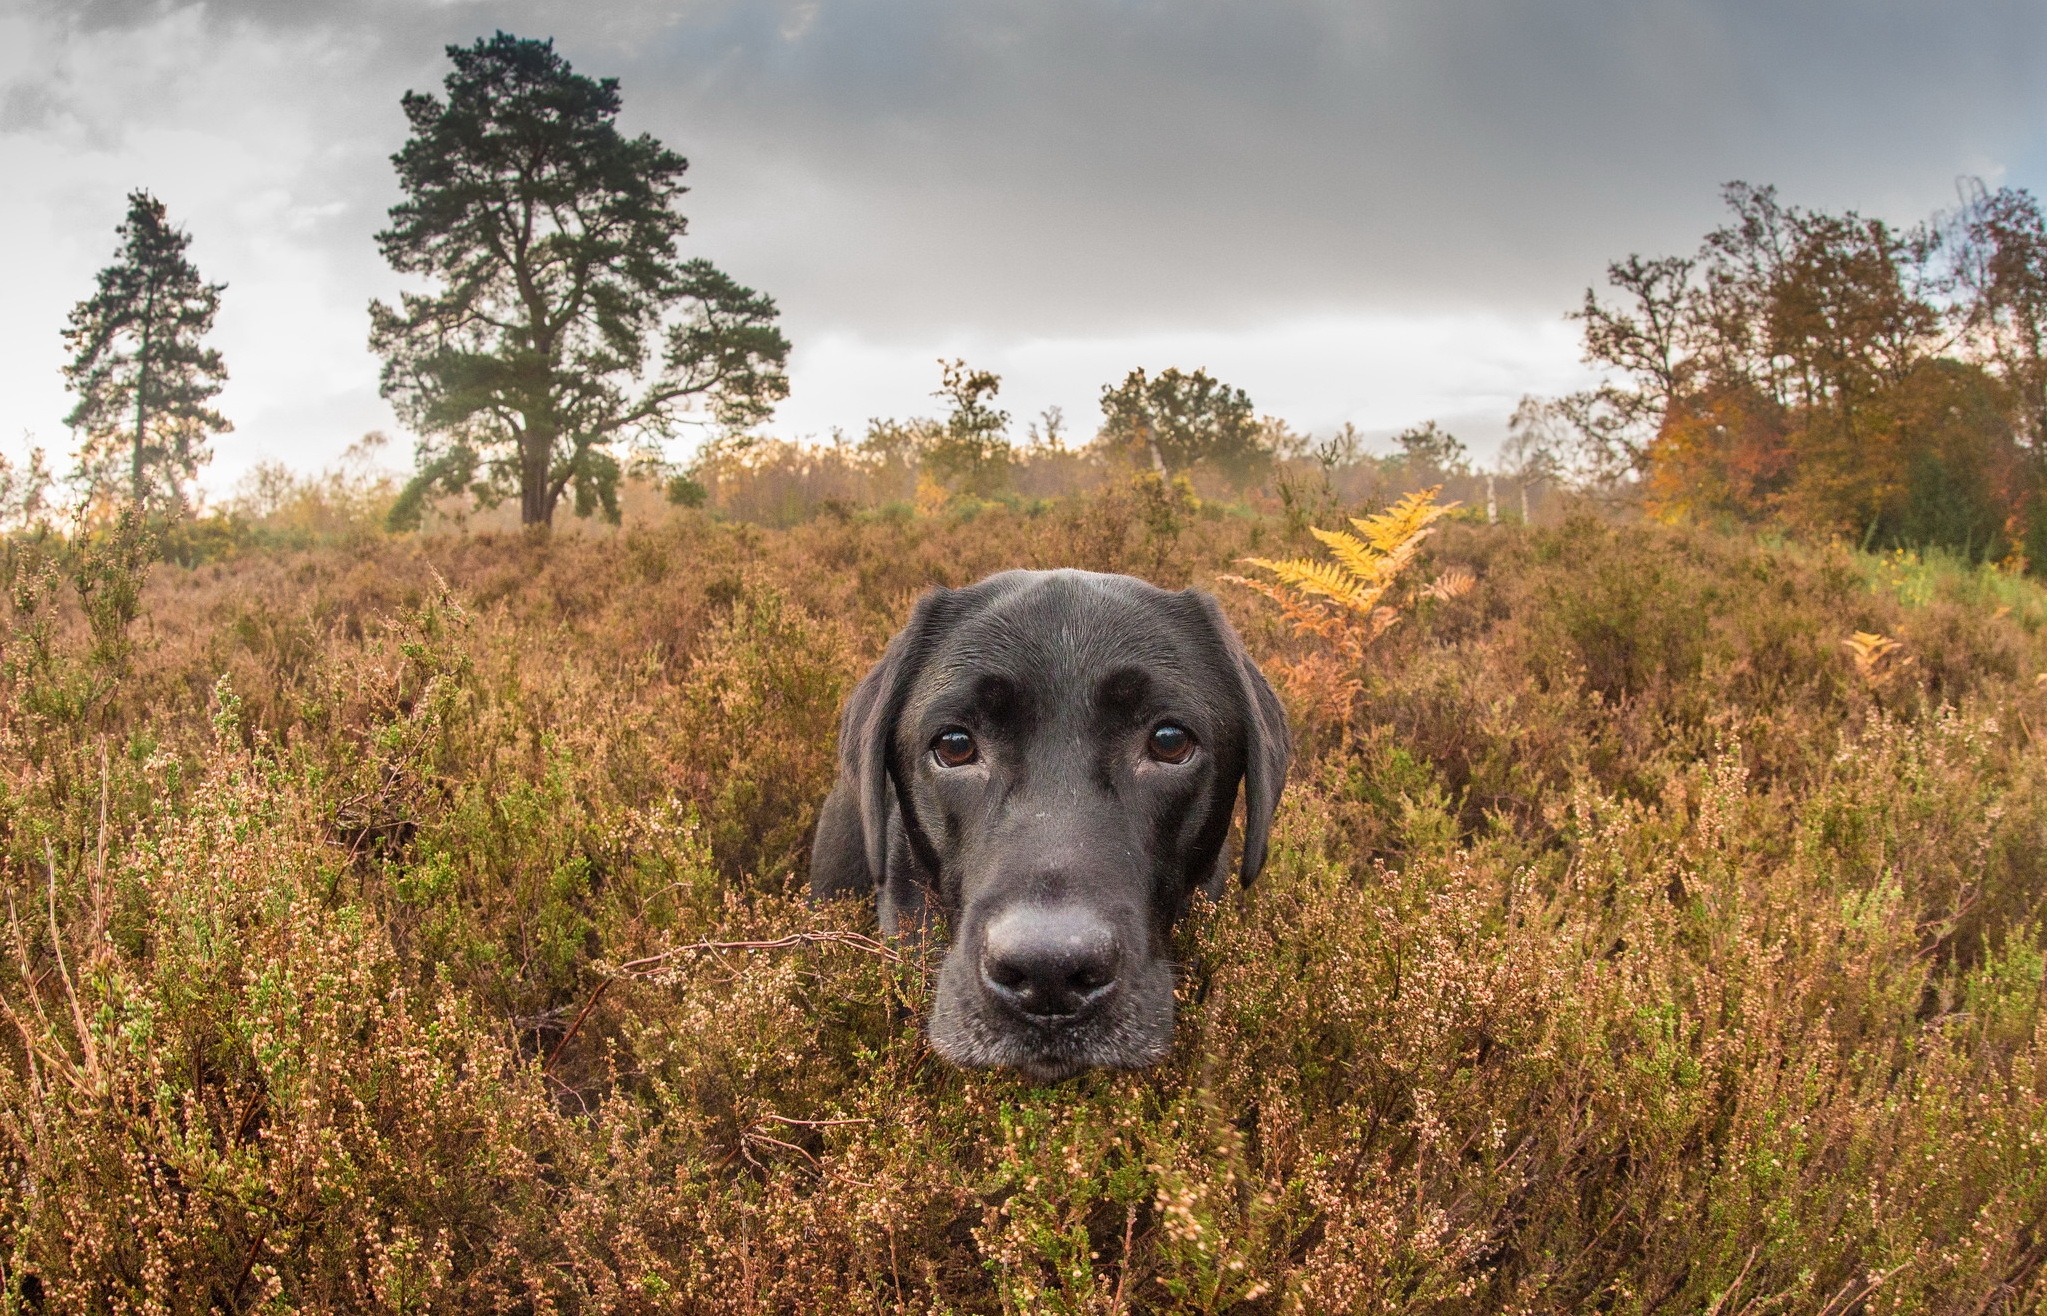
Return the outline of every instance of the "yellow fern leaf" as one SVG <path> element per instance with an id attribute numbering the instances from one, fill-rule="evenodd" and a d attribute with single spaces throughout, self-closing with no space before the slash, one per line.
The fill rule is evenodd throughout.
<path id="1" fill-rule="evenodd" d="M 1385 511 L 1367 518 L 1352 518 L 1352 523 L 1372 546 L 1382 553 L 1391 554 L 1403 545 L 1415 542 L 1433 521 L 1458 506 L 1457 502 L 1438 504 L 1433 501 L 1441 486 L 1437 486 L 1428 490 L 1411 492 Z"/>
<path id="2" fill-rule="evenodd" d="M 1246 562 L 1272 572 L 1283 583 L 1304 592 L 1330 598 L 1348 607 L 1353 606 L 1358 593 L 1356 582 L 1338 566 L 1307 559 L 1276 561 L 1252 558 Z"/>
<path id="3" fill-rule="evenodd" d="M 1902 646 L 1900 642 L 1883 634 L 1856 631 L 1849 639 L 1843 641 L 1843 646 L 1849 648 L 1856 659 L 1867 661 L 1877 661 Z"/>
<path id="4" fill-rule="evenodd" d="M 1914 661 L 1910 656 L 1900 656 L 1904 646 L 1900 641 L 1883 634 L 1857 631 L 1843 642 L 1861 678 L 1873 687 L 1885 684 L 1897 675 L 1899 670 Z"/>
<path id="5" fill-rule="evenodd" d="M 1257 581 L 1225 576 L 1272 599 L 1299 636 L 1326 639 L 1348 663 L 1362 663 L 1366 648 L 1400 620 L 1402 601 L 1386 601 L 1401 573 L 1413 562 L 1434 521 L 1457 504 L 1437 505 L 1434 498 L 1440 487 L 1411 493 L 1383 513 L 1350 521 L 1362 535 L 1311 527 L 1312 533 L 1328 549 L 1333 560 L 1244 558 L 1240 561 L 1273 574 L 1277 581 Z M 1447 577 L 1431 590 L 1439 597 L 1453 597 L 1471 586 L 1468 571 L 1461 577 Z"/>
<path id="6" fill-rule="evenodd" d="M 1310 527 L 1312 533 L 1329 548 L 1333 556 L 1362 582 L 1376 581 L 1383 576 L 1382 564 L 1384 555 L 1367 543 L 1344 531 Z"/>

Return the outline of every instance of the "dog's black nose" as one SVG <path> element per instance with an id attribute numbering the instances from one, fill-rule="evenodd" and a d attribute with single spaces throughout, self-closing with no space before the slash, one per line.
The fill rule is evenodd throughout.
<path id="1" fill-rule="evenodd" d="M 986 928 L 981 966 L 983 983 L 992 997 L 1027 1015 L 1043 1018 L 1059 1018 L 1077 1015 L 1106 998 L 1116 983 L 1120 957 L 1115 933 L 1108 923 L 1086 908 L 1067 906 L 1050 908 L 1023 906 L 1000 913 Z"/>

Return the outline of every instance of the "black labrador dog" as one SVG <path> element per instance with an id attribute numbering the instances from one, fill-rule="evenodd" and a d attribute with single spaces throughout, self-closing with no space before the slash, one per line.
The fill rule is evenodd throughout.
<path id="1" fill-rule="evenodd" d="M 1092 1067 L 1143 1068 L 1167 1054 L 1175 1015 L 1169 934 L 1198 887 L 1219 899 L 1226 883 L 1226 844 L 1240 782 L 1246 802 L 1240 873 L 1247 885 L 1259 871 L 1291 754 L 1284 711 L 1211 597 L 1197 591 L 1168 592 L 1131 577 L 1063 570 L 1003 572 L 962 590 L 932 589 L 851 697 L 841 725 L 839 779 L 822 807 L 811 865 L 815 898 L 875 892 L 885 933 L 913 933 L 934 912 L 952 929 L 928 1026 L 934 1049 L 961 1066 L 1010 1066 L 1047 1081 Z"/>

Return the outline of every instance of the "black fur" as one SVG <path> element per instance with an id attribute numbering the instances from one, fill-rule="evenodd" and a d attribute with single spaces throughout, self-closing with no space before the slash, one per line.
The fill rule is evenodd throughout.
<path id="1" fill-rule="evenodd" d="M 913 934 L 935 913 L 953 930 L 929 1024 L 933 1047 L 957 1064 L 1014 1066 L 1044 1079 L 1094 1066 L 1137 1068 L 1164 1057 L 1173 1026 L 1170 930 L 1197 887 L 1220 899 L 1227 873 L 1225 847 L 1240 783 L 1246 800 L 1240 874 L 1247 885 L 1260 870 L 1291 754 L 1283 710 L 1212 599 L 1199 591 L 1167 592 L 1132 578 L 1074 571 L 1009 571 L 962 590 L 931 590 L 850 699 L 841 726 L 839 780 L 822 808 L 811 866 L 816 898 L 874 892 L 886 933 Z M 1102 943 L 1092 954 L 1112 980 L 1070 1011 L 1051 1016 L 1019 1008 L 1000 982 L 1008 961 L 990 968 L 987 932 L 1001 918 L 1003 948 L 1080 928 Z M 1154 729 L 1168 722 L 1192 731 L 1195 749 L 1186 763 L 1168 764 L 1147 750 Z M 971 732 L 981 755 L 971 766 L 947 767 L 934 756 L 933 738 L 953 726 Z"/>

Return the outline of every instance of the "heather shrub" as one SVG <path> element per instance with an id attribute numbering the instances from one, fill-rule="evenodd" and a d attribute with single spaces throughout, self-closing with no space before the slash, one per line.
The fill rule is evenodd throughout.
<path id="1" fill-rule="evenodd" d="M 750 874 L 776 880 L 804 865 L 815 812 L 837 771 L 833 747 L 840 707 L 856 675 L 844 636 L 800 611 L 770 585 L 744 586 L 727 613 L 712 625 L 680 691 L 684 718 L 698 732 L 690 756 L 695 794 L 706 800 L 713 852 L 730 880 L 740 883 Z"/>
<path id="2" fill-rule="evenodd" d="M 146 570 L 121 544 L 12 543 L 0 696 L 0 1311 L 734 1311 L 2022 1311 L 2040 1307 L 2047 1164 L 2040 911 L 2047 898 L 2047 789 L 2034 736 L 2047 720 L 2047 594 L 1994 571 L 1579 519 L 1544 527 L 1443 521 L 1422 577 L 1469 572 L 1471 588 L 1422 597 L 1341 676 L 1263 600 L 1219 577 L 1315 547 L 1302 525 L 1156 482 L 929 515 L 826 515 L 774 530 L 680 509 L 612 536 L 366 536 Z M 1179 1032 L 1165 1064 L 1049 1085 L 943 1066 L 920 1040 L 932 948 L 884 944 L 858 901 L 813 909 L 800 896 L 809 830 L 830 778 L 838 703 L 923 589 L 1013 566 L 1115 569 L 1214 588 L 1281 689 L 1301 747 L 1263 876 L 1182 925 Z M 1862 666 L 1843 642 L 1859 632 L 1897 641 L 1891 656 Z"/>

